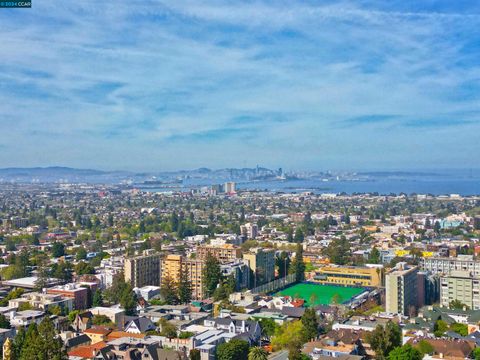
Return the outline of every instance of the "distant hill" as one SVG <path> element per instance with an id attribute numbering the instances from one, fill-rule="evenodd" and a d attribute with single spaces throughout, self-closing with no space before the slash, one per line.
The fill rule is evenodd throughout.
<path id="1" fill-rule="evenodd" d="M 61 176 L 66 175 L 68 176 L 75 175 L 89 176 L 94 175 L 101 175 L 106 173 L 105 171 L 89 169 L 79 169 L 67 167 L 54 166 L 52 167 L 43 167 L 21 168 L 0 168 L 0 175 L 13 176 L 52 176 L 57 175 Z"/>
<path id="2" fill-rule="evenodd" d="M 46 183 L 55 182 L 74 182 L 97 183 L 117 183 L 127 180 L 132 181 L 137 184 L 141 184 L 145 182 L 153 182 L 165 180 L 174 180 L 194 178 L 199 179 L 209 179 L 218 181 L 229 180 L 239 180 L 268 179 L 277 176 L 277 171 L 261 167 L 251 168 L 230 168 L 213 170 L 205 167 L 191 170 L 185 170 L 158 172 L 145 172 L 137 173 L 125 171 L 107 171 L 91 169 L 82 169 L 67 167 L 53 166 L 51 167 L 38 167 L 24 168 L 18 167 L 4 168 L 0 168 L 0 181 L 17 182 L 42 182 Z"/>

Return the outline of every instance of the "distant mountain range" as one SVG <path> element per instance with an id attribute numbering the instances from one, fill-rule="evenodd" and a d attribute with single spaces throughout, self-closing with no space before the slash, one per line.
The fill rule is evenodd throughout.
<path id="1" fill-rule="evenodd" d="M 126 171 L 107 171 L 91 169 L 81 169 L 66 167 L 55 166 L 51 167 L 11 168 L 0 168 L 0 181 L 15 182 L 41 182 L 45 183 L 54 182 L 74 182 L 97 183 L 118 183 L 127 181 L 133 183 L 140 184 L 144 182 L 167 181 L 175 181 L 192 178 L 200 179 L 245 180 L 268 179 L 279 175 L 282 170 L 273 170 L 261 167 L 251 168 L 243 168 L 239 169 L 233 168 L 212 170 L 208 168 L 202 168 L 191 170 L 185 170 L 162 172 L 143 172 L 139 173 Z"/>
<path id="2" fill-rule="evenodd" d="M 97 183 L 114 184 L 125 183 L 137 186 L 147 185 L 152 186 L 156 184 L 169 183 L 195 182 L 200 183 L 220 183 L 226 181 L 259 181 L 309 179 L 339 179 L 343 180 L 362 179 L 400 178 L 409 179 L 415 178 L 456 177 L 463 177 L 467 178 L 480 177 L 480 171 L 476 170 L 426 171 L 381 171 L 341 173 L 307 172 L 299 174 L 293 173 L 283 173 L 282 169 L 273 170 L 264 167 L 246 168 L 235 168 L 213 169 L 203 167 L 191 170 L 148 172 L 110 171 L 54 166 L 53 167 L 9 168 L 0 168 L 0 182 L 36 183 Z"/>

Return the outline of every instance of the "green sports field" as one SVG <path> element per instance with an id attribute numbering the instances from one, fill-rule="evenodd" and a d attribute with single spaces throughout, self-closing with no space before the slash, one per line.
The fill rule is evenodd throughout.
<path id="1" fill-rule="evenodd" d="M 331 285 L 305 283 L 301 283 L 286 288 L 274 294 L 276 296 L 291 296 L 297 298 L 305 299 L 306 306 L 311 306 L 310 302 L 313 300 L 313 305 L 330 305 L 336 298 L 338 303 L 342 303 L 363 292 L 363 288 L 346 287 Z"/>

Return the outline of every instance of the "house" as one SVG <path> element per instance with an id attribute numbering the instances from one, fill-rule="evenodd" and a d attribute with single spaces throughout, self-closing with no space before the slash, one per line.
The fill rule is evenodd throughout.
<path id="1" fill-rule="evenodd" d="M 102 357 L 98 358 L 97 355 L 99 355 L 102 350 L 107 350 L 111 347 L 104 342 L 99 342 L 94 344 L 80 346 L 72 350 L 67 352 L 69 359 L 105 359 L 107 358 Z"/>
<path id="2" fill-rule="evenodd" d="M 64 345 L 67 351 L 70 351 L 81 346 L 90 345 L 91 343 L 91 339 L 86 334 L 82 334 L 76 333 L 69 331 L 64 332 L 60 333 L 60 337 L 61 337 L 64 343 Z"/>
<path id="3" fill-rule="evenodd" d="M 89 311 L 86 312 L 77 314 L 73 324 L 72 325 L 76 331 L 80 331 L 83 332 L 89 328 L 92 327 L 92 322 L 93 314 Z"/>
<path id="4" fill-rule="evenodd" d="M 475 347 L 475 341 L 459 340 L 434 339 L 428 338 L 414 338 L 416 339 L 411 339 L 407 342 L 413 346 L 414 346 L 421 340 L 427 341 L 434 349 L 433 355 L 427 355 L 429 359 L 436 359 L 462 360 L 469 357 Z"/>
<path id="5" fill-rule="evenodd" d="M 248 341 L 252 345 L 257 344 L 261 336 L 261 327 L 257 321 L 247 320 L 236 320 L 229 317 L 222 317 L 218 318 L 212 318 L 204 320 L 204 326 L 212 328 L 218 330 L 222 330 L 230 334 L 233 334 L 235 338 L 237 338 Z"/>
<path id="6" fill-rule="evenodd" d="M 111 333 L 112 331 L 113 330 L 103 327 L 93 327 L 84 331 L 84 334 L 88 336 L 91 340 L 91 343 L 94 344 L 105 341 L 107 337 L 107 335 Z"/>
<path id="7" fill-rule="evenodd" d="M 364 359 L 367 354 L 360 340 L 357 340 L 352 344 L 340 342 L 334 341 L 336 340 L 326 338 L 321 340 L 308 342 L 303 346 L 302 352 L 310 357 L 315 360 L 319 359 L 320 357 L 337 358 L 341 356 L 348 356 L 353 355 L 358 356 L 358 359 Z"/>
<path id="8" fill-rule="evenodd" d="M 180 360 L 187 359 L 186 354 L 176 350 L 160 348 L 158 345 L 150 345 L 146 347 L 142 353 L 142 359 L 149 360 Z"/>
<path id="9" fill-rule="evenodd" d="M 125 327 L 125 332 L 137 334 L 144 333 L 147 331 L 154 330 L 156 329 L 156 325 L 148 318 L 144 317 L 139 317 L 130 321 L 129 321 Z"/>

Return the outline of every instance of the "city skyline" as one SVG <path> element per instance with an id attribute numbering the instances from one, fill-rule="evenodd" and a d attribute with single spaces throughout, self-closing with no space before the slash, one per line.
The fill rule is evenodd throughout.
<path id="1" fill-rule="evenodd" d="M 371 1 L 289 2 L 273 5 L 266 2 L 200 2 L 147 1 L 140 3 L 101 3 L 90 1 L 62 4 L 51 1 L 33 1 L 31 9 L 0 9 L 0 21 L 5 29 L 1 32 L 0 129 L 0 167 L 64 166 L 110 170 L 152 171 L 199 168 L 251 167 L 258 163 L 268 167 L 302 170 L 477 168 L 475 155 L 480 151 L 477 135 L 480 129 L 478 78 L 480 74 L 478 37 L 480 30 L 480 5 L 469 2 L 377 2 Z"/>

